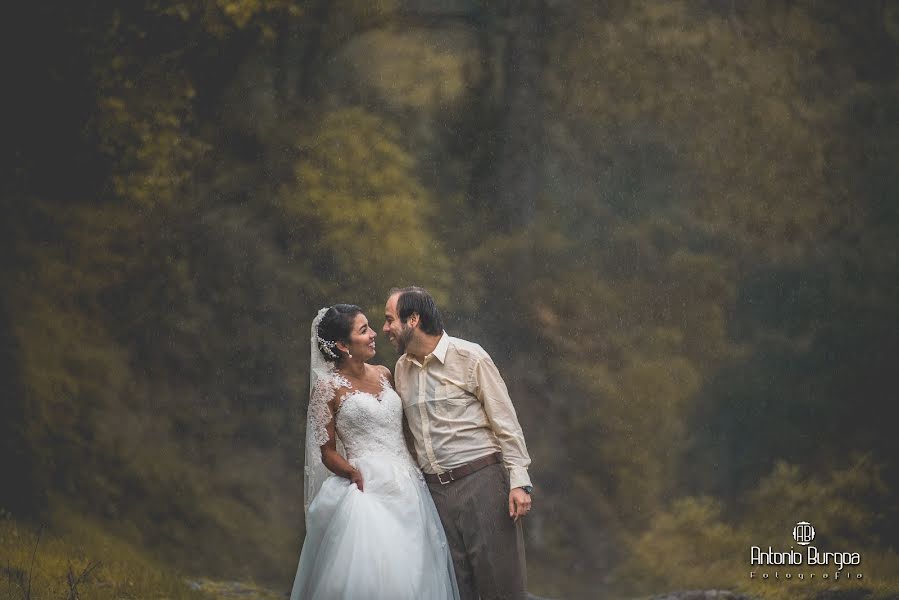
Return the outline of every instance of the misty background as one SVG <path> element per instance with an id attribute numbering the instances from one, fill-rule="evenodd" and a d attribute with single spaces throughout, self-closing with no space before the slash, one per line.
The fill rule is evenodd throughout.
<path id="1" fill-rule="evenodd" d="M 291 587 L 303 538 L 302 467 L 311 321 L 319 307 L 341 302 L 359 303 L 379 328 L 388 289 L 415 283 L 435 293 L 450 334 L 476 341 L 492 354 L 510 389 L 533 461 L 534 510 L 525 522 L 530 590 L 552 598 L 630 598 L 677 589 L 729 589 L 767 598 L 812 598 L 837 584 L 750 582 L 749 546 L 788 550 L 796 521 L 813 522 L 820 550 L 861 552 L 865 580 L 836 586 L 878 599 L 899 590 L 899 441 L 894 378 L 899 354 L 899 175 L 899 3 L 888 0 L 511 1 L 163 0 L 54 2 L 22 4 L 4 24 L 5 97 L 0 208 L 0 591 L 21 599 L 25 587 L 63 598 L 80 572 L 83 597 L 204 597 L 184 577 L 250 581 L 280 593 Z M 375 361 L 392 368 L 397 356 L 381 337 Z"/>

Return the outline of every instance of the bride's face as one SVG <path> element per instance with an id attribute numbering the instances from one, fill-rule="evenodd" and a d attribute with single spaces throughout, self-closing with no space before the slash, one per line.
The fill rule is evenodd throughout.
<path id="1" fill-rule="evenodd" d="M 363 313 L 356 315 L 351 331 L 349 342 L 347 346 L 348 351 L 354 358 L 358 357 L 364 360 L 368 360 L 375 356 L 376 350 L 375 340 L 377 333 L 369 324 L 367 319 Z"/>

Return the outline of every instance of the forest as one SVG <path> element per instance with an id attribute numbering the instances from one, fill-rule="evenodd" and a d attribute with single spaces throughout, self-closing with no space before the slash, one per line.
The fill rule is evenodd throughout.
<path id="1" fill-rule="evenodd" d="M 899 4 L 894 0 L 644 0 L 155 0 L 63 2 L 22 3 L 5 25 L 7 100 L 0 154 L 0 598 L 212 598 L 190 580 L 242 581 L 278 595 L 290 590 L 304 534 L 302 479 L 311 320 L 322 305 L 355 302 L 380 329 L 389 288 L 415 284 L 435 293 L 449 334 L 476 341 L 490 352 L 508 384 L 532 458 L 534 511 L 525 520 L 529 590 L 545 598 L 644 598 L 673 590 L 718 589 L 768 599 L 895 598 L 899 590 L 899 441 L 894 383 L 899 347 Z M 860 553 L 851 578 L 825 579 L 835 565 L 793 568 L 816 579 L 773 581 L 774 568 L 750 565 L 750 547 L 789 551 L 801 521 L 814 524 L 819 551 Z M 381 336 L 375 361 L 392 368 L 398 357 Z"/>

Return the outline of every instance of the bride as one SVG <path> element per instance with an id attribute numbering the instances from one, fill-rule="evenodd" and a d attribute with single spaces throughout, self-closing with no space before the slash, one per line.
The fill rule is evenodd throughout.
<path id="1" fill-rule="evenodd" d="M 306 535 L 290 600 L 373 599 L 459 599 L 459 594 L 445 534 L 427 487 L 406 446 L 402 430 L 403 406 L 393 387 L 389 368 L 366 364 L 375 354 L 375 332 L 358 306 L 341 304 L 320 310 L 312 324 L 310 400 L 307 415 L 305 485 Z"/>

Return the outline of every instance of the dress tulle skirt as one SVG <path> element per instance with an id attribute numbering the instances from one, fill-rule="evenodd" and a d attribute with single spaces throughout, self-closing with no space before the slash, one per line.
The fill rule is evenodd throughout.
<path id="1" fill-rule="evenodd" d="M 369 455 L 349 461 L 363 473 L 363 492 L 345 478 L 333 476 L 326 480 L 308 510 L 306 535 L 290 600 L 350 600 L 455 599 L 459 598 L 447 541 L 431 497 L 417 470 L 406 461 L 389 456 Z"/>

